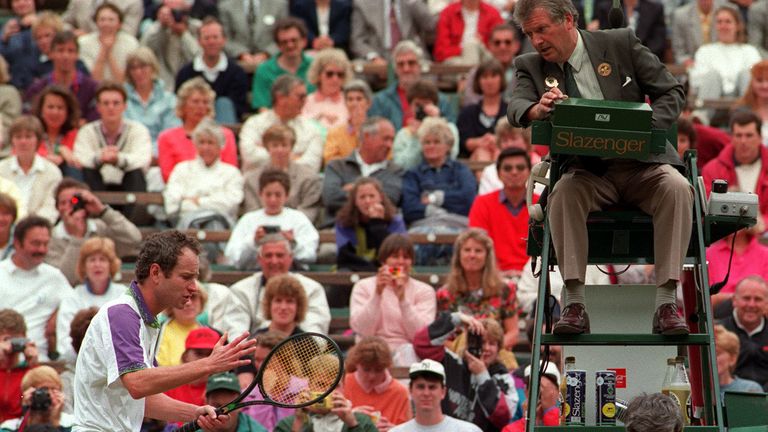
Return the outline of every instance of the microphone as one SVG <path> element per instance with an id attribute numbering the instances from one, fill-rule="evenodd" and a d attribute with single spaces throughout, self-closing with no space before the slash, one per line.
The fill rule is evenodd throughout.
<path id="1" fill-rule="evenodd" d="M 620 1 L 621 0 L 613 0 L 611 9 L 609 11 L 608 16 L 608 20 L 610 28 L 614 29 L 623 27 L 624 23 L 624 16 Z"/>

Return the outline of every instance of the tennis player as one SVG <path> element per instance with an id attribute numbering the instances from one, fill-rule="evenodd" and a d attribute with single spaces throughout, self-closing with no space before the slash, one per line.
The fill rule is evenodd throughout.
<path id="1" fill-rule="evenodd" d="M 195 420 L 204 431 L 224 426 L 229 416 L 217 416 L 212 406 L 198 406 L 174 400 L 162 393 L 170 389 L 215 373 L 227 371 L 247 364 L 249 360 L 238 360 L 254 353 L 256 340 L 246 340 L 247 332 L 225 345 L 226 333 L 218 342 L 209 357 L 176 366 L 158 367 L 155 358 L 161 327 L 156 315 L 170 307 L 183 307 L 197 290 L 199 243 L 193 238 L 177 231 L 167 231 L 151 236 L 144 242 L 136 263 L 135 279 L 125 294 L 103 306 L 93 319 L 84 339 L 78 356 L 74 388 L 75 396 L 75 425 L 72 431 L 139 431 L 144 417 L 166 421 L 183 422 Z"/>

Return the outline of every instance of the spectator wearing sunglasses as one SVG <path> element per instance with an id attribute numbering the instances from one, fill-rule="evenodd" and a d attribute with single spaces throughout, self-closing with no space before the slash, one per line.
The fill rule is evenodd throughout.
<path id="1" fill-rule="evenodd" d="M 530 158 L 525 150 L 513 147 L 503 150 L 497 159 L 496 166 L 499 178 L 503 185 L 502 189 L 477 197 L 470 210 L 469 217 L 469 226 L 484 229 L 493 240 L 498 266 L 506 277 L 518 277 L 527 261 L 526 243 L 529 214 L 526 199 L 526 182 L 530 174 L 531 165 Z M 538 196 L 533 197 L 534 202 L 538 201 Z"/>
<path id="2" fill-rule="evenodd" d="M 511 97 L 511 91 L 514 86 L 515 78 L 515 70 L 513 62 L 517 54 L 521 48 L 521 44 L 516 29 L 511 24 L 503 23 L 495 26 L 491 31 L 488 41 L 487 47 L 492 57 L 498 61 L 502 66 L 504 70 L 504 78 L 507 84 L 506 89 L 502 94 L 503 101 L 508 102 Z M 479 92 L 476 92 L 473 84 L 477 73 L 478 67 L 474 67 L 467 73 L 461 99 L 461 105 L 464 107 L 479 103 L 482 96 Z"/>
<path id="3" fill-rule="evenodd" d="M 344 85 L 352 75 L 351 65 L 343 50 L 336 48 L 328 48 L 317 53 L 307 73 L 307 79 L 313 85 L 317 86 L 317 91 L 309 95 L 303 108 L 302 115 L 306 117 L 317 121 L 323 126 L 328 129 L 346 125 L 349 117 L 342 90 Z"/>

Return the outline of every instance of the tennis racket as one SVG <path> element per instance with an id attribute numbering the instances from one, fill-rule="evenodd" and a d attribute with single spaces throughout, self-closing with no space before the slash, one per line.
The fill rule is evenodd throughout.
<path id="1" fill-rule="evenodd" d="M 322 400 L 336 388 L 343 374 L 344 369 L 342 353 L 337 344 L 327 336 L 317 333 L 308 332 L 289 337 L 274 347 L 267 355 L 258 373 L 249 386 L 232 401 L 216 410 L 217 414 L 222 415 L 252 405 L 271 405 L 286 408 L 302 408 L 316 403 Z M 177 432 L 193 432 L 198 430 L 197 421 L 192 421 L 178 428 Z M 264 400 L 255 400 L 243 401 L 257 386 Z"/>

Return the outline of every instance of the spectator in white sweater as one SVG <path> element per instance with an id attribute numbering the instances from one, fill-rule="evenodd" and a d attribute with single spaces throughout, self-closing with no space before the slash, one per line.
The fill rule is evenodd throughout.
<path id="1" fill-rule="evenodd" d="M 281 233 L 291 244 L 293 258 L 301 263 L 307 263 L 314 262 L 319 241 L 319 235 L 316 229 L 304 213 L 297 210 L 285 207 L 290 191 L 290 178 L 288 174 L 280 170 L 270 169 L 263 172 L 259 178 L 259 195 L 263 208 L 247 213 L 240 218 L 231 235 L 225 250 L 225 254 L 231 264 L 240 269 L 252 269 L 257 268 L 256 258 L 259 241 L 268 234 L 275 233 Z"/>
<path id="2" fill-rule="evenodd" d="M 96 103 L 101 119 L 87 124 L 79 129 L 74 146 L 75 157 L 82 163 L 85 182 L 95 191 L 111 190 L 128 191 L 146 191 L 146 182 L 144 173 L 150 165 L 152 153 L 152 143 L 148 128 L 137 122 L 124 119 L 123 114 L 126 108 L 126 93 L 122 85 L 112 82 L 103 82 L 96 91 Z"/>
<path id="3" fill-rule="evenodd" d="M 15 183 L 20 193 L 21 201 L 18 206 L 25 210 L 27 214 L 40 216 L 52 223 L 56 220 L 57 214 L 53 192 L 62 178 L 61 172 L 57 166 L 45 158 L 38 155 L 37 150 L 43 135 L 42 123 L 34 116 L 23 115 L 17 118 L 12 122 L 9 131 L 13 155 L 0 161 L 0 176 Z"/>
<path id="4" fill-rule="evenodd" d="M 262 136 L 269 127 L 277 123 L 282 123 L 292 128 L 296 135 L 296 142 L 293 148 L 293 157 L 297 162 L 305 164 L 316 172 L 320 171 L 322 161 L 325 132 L 317 122 L 301 115 L 304 106 L 307 98 L 307 87 L 301 79 L 293 75 L 286 74 L 277 78 L 271 88 L 273 104 L 272 108 L 251 117 L 244 123 L 239 136 L 239 146 L 243 171 L 247 171 L 265 163 L 269 160 L 269 155 L 262 142 Z"/>
<path id="5" fill-rule="evenodd" d="M 237 218 L 238 208 L 243 199 L 243 176 L 236 167 L 222 162 L 220 158 L 221 151 L 225 143 L 225 138 L 220 126 L 211 119 L 201 120 L 191 136 L 197 151 L 197 158 L 178 163 L 174 168 L 163 192 L 165 210 L 171 220 L 175 219 L 182 223 L 190 218 L 194 218 L 202 212 L 214 212 L 222 214 L 232 225 Z"/>

